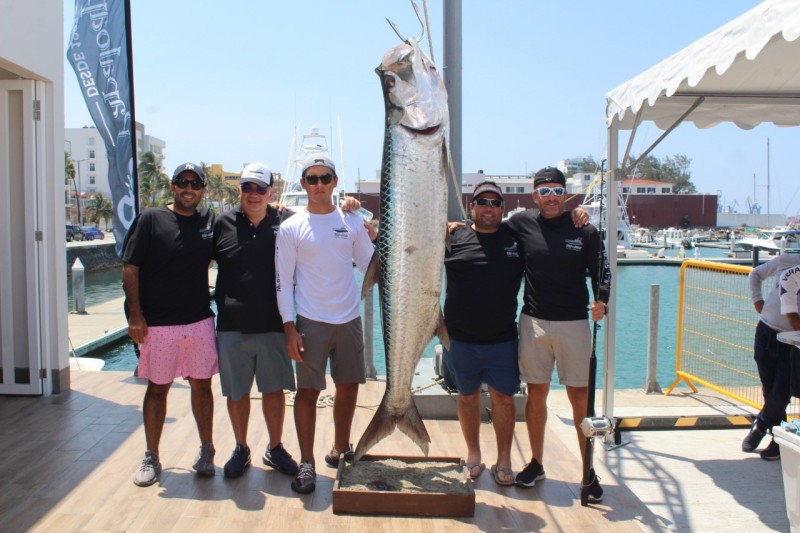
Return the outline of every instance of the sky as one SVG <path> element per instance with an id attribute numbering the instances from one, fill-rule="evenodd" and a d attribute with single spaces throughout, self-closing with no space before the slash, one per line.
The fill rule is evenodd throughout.
<path id="1" fill-rule="evenodd" d="M 420 25 L 408 0 L 307 0 L 300 2 L 245 0 L 226 2 L 203 0 L 135 0 L 132 11 L 136 120 L 144 124 L 148 134 L 166 141 L 164 168 L 168 173 L 185 161 L 222 164 L 226 171 L 238 172 L 248 162 L 261 161 L 277 172 L 286 173 L 294 140 L 316 126 L 326 137 L 346 190 L 353 191 L 358 180 L 376 179 L 381 164 L 384 123 L 383 95 L 375 70 L 387 50 L 401 42 L 384 19 L 392 19 L 404 36 L 420 36 Z M 592 156 L 598 161 L 606 157 L 605 94 L 650 67 L 760 3 L 756 0 L 580 0 L 553 2 L 528 0 L 462 1 L 462 105 L 462 171 L 501 175 L 525 175 L 566 158 Z M 678 127 L 652 153 L 659 158 L 681 154 L 690 158 L 692 180 L 700 193 L 719 194 L 724 205 L 738 205 L 738 212 L 747 212 L 746 202 L 755 199 L 772 213 L 800 215 L 800 167 L 791 154 L 797 152 L 798 129 L 763 124 L 747 132 L 727 123 L 704 131 L 688 123 Z M 92 125 L 75 76 L 65 59 L 65 127 Z M 427 1 L 435 62 L 442 66 L 443 0 Z M 640 154 L 663 132 L 649 122 L 638 130 L 631 153 Z M 65 47 L 74 18 L 74 0 L 65 0 Z M 628 134 L 620 136 L 620 151 L 624 151 Z M 770 146 L 767 172 L 767 138 Z"/>

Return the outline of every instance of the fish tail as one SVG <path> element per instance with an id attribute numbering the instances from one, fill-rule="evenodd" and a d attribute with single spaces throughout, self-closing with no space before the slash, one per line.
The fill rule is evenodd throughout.
<path id="1" fill-rule="evenodd" d="M 427 456 L 430 438 L 412 397 L 411 403 L 403 416 L 394 416 L 390 414 L 385 401 L 382 401 L 376 413 L 356 446 L 354 461 L 358 461 L 376 444 L 392 433 L 396 427 L 413 440 Z"/>
<path id="2" fill-rule="evenodd" d="M 415 442 L 427 457 L 429 450 L 429 444 L 431 440 L 426 428 L 412 397 L 410 400 L 410 404 L 403 417 L 398 417 L 397 422 L 397 428 Z"/>

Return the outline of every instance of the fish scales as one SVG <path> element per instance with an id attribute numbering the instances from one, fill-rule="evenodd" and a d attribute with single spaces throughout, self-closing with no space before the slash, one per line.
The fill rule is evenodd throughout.
<path id="1" fill-rule="evenodd" d="M 372 263 L 365 278 L 364 294 L 372 283 L 377 282 L 380 288 L 380 301 L 387 374 L 386 392 L 380 406 L 356 448 L 356 461 L 375 444 L 398 428 L 412 439 L 427 454 L 430 438 L 411 396 L 411 383 L 417 365 L 426 346 L 437 331 L 443 336 L 440 302 L 447 216 L 448 115 L 445 89 L 437 71 L 412 40 L 387 52 L 377 72 L 382 78 L 387 115 L 381 181 L 380 212 L 380 230 Z"/>

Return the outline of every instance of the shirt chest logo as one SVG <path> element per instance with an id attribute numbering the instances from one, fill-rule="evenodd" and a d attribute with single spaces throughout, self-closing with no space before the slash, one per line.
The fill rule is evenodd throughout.
<path id="1" fill-rule="evenodd" d="M 570 251 L 578 252 L 582 251 L 583 243 L 581 238 L 574 239 L 565 239 L 565 250 Z"/>
<path id="2" fill-rule="evenodd" d="M 335 239 L 341 239 L 345 240 L 349 239 L 349 232 L 347 228 L 345 227 L 341 227 L 343 228 L 334 228 L 333 231 L 333 235 Z"/>
<path id="3" fill-rule="evenodd" d="M 518 248 L 516 242 L 508 246 L 504 247 L 506 257 L 513 258 L 518 258 L 519 256 Z"/>

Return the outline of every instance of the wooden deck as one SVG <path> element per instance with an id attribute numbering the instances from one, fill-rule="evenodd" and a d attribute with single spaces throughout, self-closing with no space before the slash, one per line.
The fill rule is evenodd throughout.
<path id="1" fill-rule="evenodd" d="M 580 467 L 574 433 L 565 420 L 564 398 L 553 396 L 546 440 L 546 479 L 531 489 L 497 486 L 487 470 L 476 483 L 475 517 L 466 519 L 347 516 L 332 514 L 333 469 L 325 466 L 322 458 L 334 439 L 331 408 L 318 410 L 316 449 L 318 472 L 316 492 L 301 497 L 290 489 L 290 478 L 261 465 L 260 456 L 268 441 L 257 402 L 252 409 L 249 442 L 254 454 L 253 466 L 240 480 L 225 480 L 221 470 L 234 445 L 225 407 L 215 378 L 215 435 L 217 474 L 214 478 L 197 478 L 190 468 L 199 445 L 190 408 L 188 386 L 179 380 L 173 385 L 161 447 L 162 473 L 158 484 L 143 489 L 130 481 L 145 448 L 140 408 L 145 386 L 126 372 L 73 372 L 72 392 L 46 398 L 0 397 L 0 530 L 7 532 L 28 531 L 284 531 L 366 532 L 371 531 L 433 532 L 444 531 L 614 531 L 707 530 L 706 525 L 740 523 L 750 531 L 789 531 L 781 496 L 780 465 L 735 450 L 743 435 L 732 430 L 714 432 L 737 459 L 728 462 L 711 448 L 702 451 L 711 459 L 719 458 L 719 472 L 703 470 L 716 461 L 702 462 L 698 472 L 690 448 L 701 448 L 711 432 L 678 432 L 692 435 L 694 445 L 673 435 L 634 437 L 635 444 L 612 452 L 598 451 L 597 461 L 605 490 L 605 503 L 583 509 L 579 502 Z M 430 452 L 434 456 L 462 456 L 465 450 L 457 421 L 425 420 L 433 441 Z M 361 389 L 352 437 L 356 441 L 370 420 L 383 391 L 383 382 L 370 382 Z M 418 450 L 404 435 L 396 433 L 371 451 L 380 455 L 420 455 Z M 516 426 L 512 457 L 517 470 L 530 457 L 525 423 Z M 481 436 L 485 462 L 490 466 L 495 455 L 492 427 L 482 423 Z M 288 409 L 283 443 L 296 457 L 299 453 L 290 409 Z M 666 450 L 666 440 L 677 438 L 687 455 Z M 678 466 L 664 468 L 663 460 L 674 460 Z M 757 480 L 757 491 L 747 480 Z"/>

